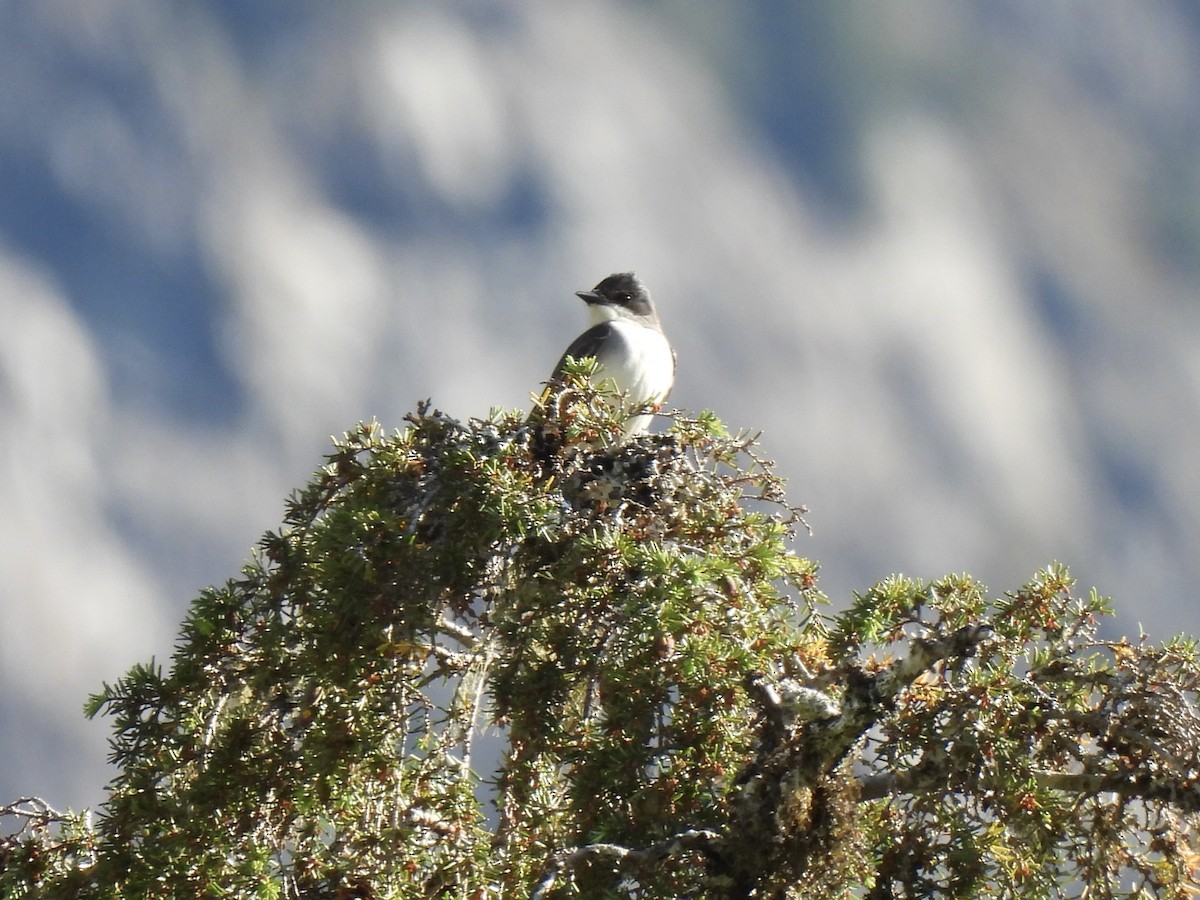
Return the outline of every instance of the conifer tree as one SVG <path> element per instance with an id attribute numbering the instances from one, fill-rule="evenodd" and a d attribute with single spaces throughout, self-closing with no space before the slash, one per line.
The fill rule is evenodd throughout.
<path id="1" fill-rule="evenodd" d="M 795 554 L 792 534 L 804 521 L 752 439 L 729 436 L 712 416 L 676 416 L 666 433 L 621 440 L 622 415 L 575 370 L 536 423 L 510 412 L 463 423 L 423 405 L 400 432 L 362 424 L 343 438 L 236 580 L 203 592 L 191 606 L 169 665 L 139 664 L 91 700 L 88 713 L 111 719 L 116 776 L 97 815 L 59 813 L 33 797 L 0 808 L 0 898 L 675 898 L 1191 896 L 1200 885 L 1195 860 L 1200 792 L 1200 669 L 1194 641 L 1108 640 L 1099 629 L 1110 602 L 1094 593 L 1077 595 L 1065 569 L 1053 564 L 1017 590 L 995 598 L 966 574 L 925 582 L 894 575 L 835 608 L 817 591 L 816 564 Z"/>

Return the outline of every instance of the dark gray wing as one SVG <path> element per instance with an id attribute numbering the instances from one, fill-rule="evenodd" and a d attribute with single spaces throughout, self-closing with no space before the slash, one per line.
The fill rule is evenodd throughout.
<path id="1" fill-rule="evenodd" d="M 555 367 L 551 380 L 558 378 L 568 356 L 578 360 L 591 357 L 597 358 L 601 363 L 613 351 L 612 342 L 622 340 L 620 335 L 609 321 L 592 326 L 576 338 L 569 346 Z"/>

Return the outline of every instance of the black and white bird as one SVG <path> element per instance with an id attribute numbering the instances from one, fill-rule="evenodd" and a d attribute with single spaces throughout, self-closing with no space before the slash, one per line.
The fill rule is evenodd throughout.
<path id="1" fill-rule="evenodd" d="M 576 292 L 586 303 L 593 324 L 570 344 L 556 366 L 550 384 L 558 380 L 568 357 L 578 360 L 595 357 L 599 367 L 591 379 L 595 385 L 613 388 L 626 397 L 630 406 L 660 405 L 665 401 L 673 385 L 676 362 L 675 354 L 664 333 L 649 292 L 644 285 L 632 272 L 609 275 L 590 290 Z M 625 437 L 629 437 L 647 432 L 653 417 L 650 413 L 630 417 L 624 428 Z"/>

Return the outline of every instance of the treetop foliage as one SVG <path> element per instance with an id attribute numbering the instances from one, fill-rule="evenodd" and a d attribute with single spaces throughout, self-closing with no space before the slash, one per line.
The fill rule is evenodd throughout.
<path id="1" fill-rule="evenodd" d="M 191 606 L 170 665 L 141 664 L 92 699 L 88 714 L 110 717 L 116 778 L 98 815 L 59 814 L 32 797 L 0 808 L 0 897 L 280 897 L 391 898 L 1088 896 L 1187 896 L 1196 889 L 1196 826 L 1200 803 L 1200 666 L 1193 641 L 1111 641 L 1098 629 L 1110 603 L 1095 593 L 1077 596 L 1065 568 L 1051 565 L 1018 590 L 996 598 L 965 574 L 927 582 L 894 575 L 830 614 L 816 584 L 816 564 L 795 554 L 792 537 L 803 521 L 753 439 L 729 435 L 711 415 L 675 416 L 668 432 L 620 441 L 623 414 L 586 383 L 578 366 L 537 422 L 507 412 L 464 424 L 424 405 L 398 433 L 363 424 L 341 439 L 308 486 L 291 498 L 281 530 L 267 534 L 239 578 L 203 592 Z"/>

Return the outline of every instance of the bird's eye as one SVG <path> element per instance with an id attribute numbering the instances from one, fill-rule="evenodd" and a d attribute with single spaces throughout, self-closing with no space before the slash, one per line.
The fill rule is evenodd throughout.
<path id="1" fill-rule="evenodd" d="M 616 299 L 620 302 L 624 304 L 629 303 L 632 299 L 632 295 L 628 292 L 620 292 L 616 295 Z"/>

